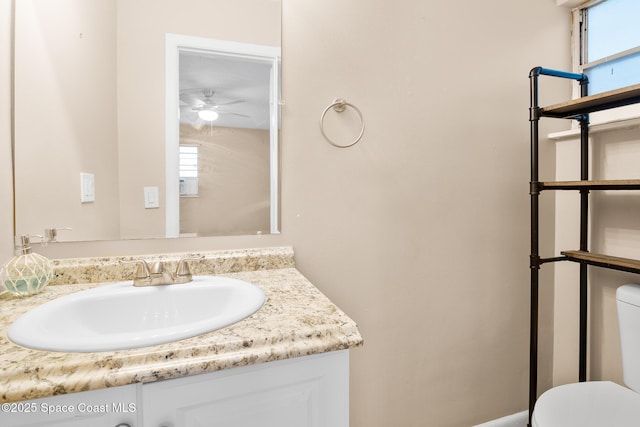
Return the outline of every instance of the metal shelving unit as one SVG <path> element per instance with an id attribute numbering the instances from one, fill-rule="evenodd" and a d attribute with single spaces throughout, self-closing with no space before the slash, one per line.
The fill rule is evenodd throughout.
<path id="1" fill-rule="evenodd" d="M 579 263 L 580 273 L 579 381 L 586 381 L 587 369 L 587 341 L 588 299 L 587 277 L 589 265 L 635 273 L 640 273 L 640 260 L 636 260 L 591 253 L 588 249 L 588 220 L 589 192 L 593 190 L 640 190 L 640 180 L 611 180 L 589 181 L 589 141 L 589 113 L 615 108 L 640 102 L 640 84 L 591 96 L 587 94 L 588 79 L 586 75 L 537 67 L 532 69 L 529 75 L 530 83 L 530 112 L 531 170 L 530 190 L 531 202 L 531 248 L 530 259 L 531 281 L 530 356 L 529 412 L 529 427 L 531 423 L 531 417 L 537 397 L 538 319 L 539 270 L 542 265 L 549 262 L 568 261 Z M 580 181 L 540 182 L 538 174 L 539 167 L 538 150 L 539 137 L 538 130 L 540 119 L 545 117 L 577 120 L 580 125 Z M 574 190 L 580 192 L 580 236 L 579 249 L 562 251 L 560 256 L 549 258 L 541 258 L 539 252 L 539 197 L 541 192 L 548 190 Z M 539 106 L 538 91 L 538 76 L 547 76 L 574 80 L 579 83 L 581 96 L 577 99 L 545 107 Z"/>

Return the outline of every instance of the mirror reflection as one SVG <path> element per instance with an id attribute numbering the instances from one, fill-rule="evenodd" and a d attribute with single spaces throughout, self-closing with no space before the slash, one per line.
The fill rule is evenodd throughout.
<path id="1" fill-rule="evenodd" d="M 279 94 L 279 49 L 267 46 L 173 35 L 167 35 L 166 53 L 167 69 L 178 70 L 179 78 L 167 78 L 166 96 L 167 114 L 167 236 L 259 233 L 277 230 L 277 222 L 269 220 L 277 218 L 277 200 L 270 196 L 277 194 L 277 156 L 278 136 L 277 109 Z M 175 105 L 179 103 L 180 117 L 179 132 L 173 128 Z M 179 181 L 179 191 L 168 190 Z M 176 90 L 176 80 L 180 83 Z"/>
<path id="2" fill-rule="evenodd" d="M 27 0 L 16 3 L 14 104 L 16 197 L 16 234 L 41 234 L 45 228 L 71 227 L 73 231 L 60 231 L 58 241 L 105 240 L 266 233 L 278 231 L 277 173 L 280 28 L 280 0 L 185 0 Z M 171 63 L 169 49 L 175 47 L 175 63 Z M 247 47 L 262 49 L 259 53 L 247 53 Z"/>

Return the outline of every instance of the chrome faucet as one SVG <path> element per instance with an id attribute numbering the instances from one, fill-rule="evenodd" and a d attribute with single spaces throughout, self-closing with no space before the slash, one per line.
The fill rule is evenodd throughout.
<path id="1" fill-rule="evenodd" d="M 203 258 L 184 257 L 178 261 L 175 273 L 171 273 L 165 270 L 165 264 L 161 261 L 156 261 L 150 268 L 148 263 L 144 260 L 135 260 L 124 263 L 135 263 L 138 265 L 135 272 L 135 276 L 133 280 L 133 285 L 138 287 L 149 286 L 179 284 L 187 283 L 192 281 L 192 275 L 187 261 L 190 260 Z"/>

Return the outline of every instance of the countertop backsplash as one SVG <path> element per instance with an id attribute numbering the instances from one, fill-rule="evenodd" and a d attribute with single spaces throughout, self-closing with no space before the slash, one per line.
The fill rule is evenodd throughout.
<path id="1" fill-rule="evenodd" d="M 182 257 L 199 258 L 189 260 L 189 266 L 193 275 L 213 275 L 239 272 L 291 268 L 295 267 L 293 248 L 287 247 L 225 250 L 208 251 L 116 257 L 89 258 L 53 259 L 54 276 L 49 285 L 121 281 L 133 279 L 135 266 L 131 261 L 144 260 L 150 263 L 164 261 L 167 271 L 174 271 L 177 263 Z"/>

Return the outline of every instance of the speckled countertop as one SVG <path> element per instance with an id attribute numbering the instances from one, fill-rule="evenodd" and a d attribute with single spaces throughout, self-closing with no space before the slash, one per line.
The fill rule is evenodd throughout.
<path id="1" fill-rule="evenodd" d="M 362 345 L 363 341 L 356 324 L 296 270 L 291 247 L 192 253 L 205 257 L 193 263 L 193 274 L 213 274 L 245 280 L 262 288 L 268 298 L 265 305 L 253 315 L 231 326 L 199 336 L 161 345 L 123 351 L 88 353 L 69 353 L 32 350 L 13 344 L 7 337 L 7 329 L 16 318 L 30 309 L 45 302 L 70 293 L 95 287 L 130 276 L 129 265 L 123 266 L 114 258 L 54 261 L 58 285 L 50 285 L 40 294 L 25 298 L 18 298 L 3 294 L 0 298 L 0 402 L 11 402 L 136 383 L 175 378 L 241 366 L 351 348 Z M 148 260 L 156 257 L 173 263 L 184 254 L 163 255 L 140 257 Z"/>

